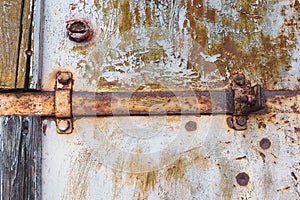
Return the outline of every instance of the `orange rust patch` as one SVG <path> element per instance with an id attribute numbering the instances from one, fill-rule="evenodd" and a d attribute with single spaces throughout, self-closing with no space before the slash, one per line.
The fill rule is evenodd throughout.
<path id="1" fill-rule="evenodd" d="M 87 52 L 86 47 L 82 46 L 74 46 L 73 49 L 73 51 L 75 51 L 83 55 L 87 55 Z"/>
<path id="2" fill-rule="evenodd" d="M 216 23 L 217 11 L 216 9 L 208 9 L 207 11 L 206 18 L 207 16 L 207 21 L 210 22 L 214 23 L 215 21 Z"/>
<path id="3" fill-rule="evenodd" d="M 139 8 L 137 7 L 135 7 L 134 11 L 136 19 L 136 23 L 139 24 L 140 22 L 140 17 Z"/>

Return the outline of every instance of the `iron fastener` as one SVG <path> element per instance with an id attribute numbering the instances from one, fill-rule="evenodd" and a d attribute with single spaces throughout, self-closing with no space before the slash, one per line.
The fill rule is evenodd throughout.
<path id="1" fill-rule="evenodd" d="M 240 173 L 236 176 L 236 179 L 237 183 L 241 186 L 247 186 L 249 181 L 249 179 L 250 179 L 248 174 L 244 172 Z"/>
<path id="2" fill-rule="evenodd" d="M 240 86 L 244 86 L 245 84 L 245 75 L 241 74 L 237 74 L 234 78 L 234 83 Z"/>
<path id="3" fill-rule="evenodd" d="M 94 33 L 93 31 L 88 24 L 88 21 L 81 19 L 73 19 L 66 22 L 67 24 L 66 28 L 67 30 L 67 34 L 70 40 L 78 43 L 87 42 L 91 41 L 92 38 Z"/>

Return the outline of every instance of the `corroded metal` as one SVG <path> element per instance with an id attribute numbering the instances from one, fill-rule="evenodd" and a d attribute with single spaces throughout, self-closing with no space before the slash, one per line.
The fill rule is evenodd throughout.
<path id="1" fill-rule="evenodd" d="M 162 91 L 166 89 L 173 91 L 188 89 L 199 90 L 221 89 L 230 82 L 230 78 L 235 71 L 242 71 L 253 84 L 258 83 L 264 85 L 267 90 L 299 90 L 299 17 L 300 5 L 299 0 L 282 0 L 258 1 L 232 0 L 228 1 L 214 0 L 184 0 L 180 1 L 156 0 L 147 1 L 125 0 L 120 1 L 102 0 L 86 0 L 71 2 L 56 0 L 45 0 L 44 12 L 39 19 L 44 26 L 42 43 L 43 77 L 41 88 L 45 91 L 53 90 L 56 70 L 70 70 L 76 78 L 73 90 L 91 92 L 150 90 Z M 300 166 L 299 161 L 299 94 L 290 96 L 271 92 L 273 98 L 267 98 L 267 107 L 263 115 L 248 115 L 248 129 L 239 133 L 225 125 L 225 115 L 205 116 L 162 116 L 149 117 L 139 116 L 88 118 L 77 118 L 74 122 L 77 128 L 71 136 L 63 137 L 53 134 L 56 130 L 55 124 L 50 120 L 44 120 L 47 127 L 43 145 L 43 175 L 43 199 L 218 199 L 299 199 Z M 95 31 L 95 36 L 90 43 L 80 43 L 70 42 L 64 31 L 65 22 L 73 18 L 87 19 Z M 157 151 L 157 158 L 149 162 L 140 162 L 139 158 Z M 178 144 L 184 144 L 185 148 L 174 155 L 167 147 L 169 143 L 175 150 Z M 265 150 L 260 147 L 260 141 L 267 137 L 271 142 L 271 147 Z M 241 173 L 246 173 L 250 178 L 246 187 L 238 184 L 248 182 L 244 177 L 235 177 Z M 159 166 L 148 170 L 141 170 L 148 163 Z M 184 126 L 190 121 L 197 122 L 197 131 L 192 131 L 196 126 Z M 173 147 L 174 136 L 183 137 Z M 185 143 L 186 137 L 190 137 L 194 143 Z M 175 156 L 176 160 L 167 161 Z"/>
<path id="2" fill-rule="evenodd" d="M 58 71 L 56 80 L 55 97 L 55 103 L 54 101 L 55 109 L 55 114 L 57 126 L 57 129 L 58 133 L 64 134 L 71 133 L 73 129 L 73 124 L 71 119 L 72 117 L 72 84 L 73 86 L 72 74 L 69 72 L 59 72 Z"/>
<path id="3" fill-rule="evenodd" d="M 174 115 L 179 114 L 183 115 L 188 114 L 192 115 L 199 114 L 235 114 L 233 92 L 223 91 L 196 91 L 178 92 L 162 91 L 160 92 L 103 92 L 99 93 L 83 92 L 72 92 L 72 116 L 97 116 L 140 115 Z M 55 97 L 55 92 L 49 92 L 6 92 L 0 94 L 1 103 L 0 112 L 0 116 L 8 116 L 13 115 L 22 116 L 33 115 L 31 116 L 57 117 L 70 116 L 70 112 L 69 108 L 55 108 L 55 101 L 61 101 Z M 300 113 L 300 109 L 292 99 L 296 99 L 300 95 L 300 91 L 270 91 L 265 91 L 266 99 L 266 109 L 256 112 L 259 114 L 264 114 L 269 113 L 276 109 L 292 113 Z M 290 101 L 291 107 L 279 107 L 285 101 Z M 68 95 L 66 99 L 71 99 Z M 63 112 L 61 109 L 67 109 Z"/>
<path id="4" fill-rule="evenodd" d="M 69 20 L 65 23 L 67 23 L 66 27 L 67 31 L 67 34 L 70 40 L 76 42 L 80 43 L 83 42 L 89 42 L 92 38 L 94 34 L 93 31 L 88 24 L 89 23 L 85 20 L 75 19 L 71 19 L 73 20 Z"/>
<path id="5" fill-rule="evenodd" d="M 261 110 L 265 108 L 264 88 L 260 85 L 251 86 L 251 83 L 246 80 L 245 75 L 241 73 L 236 73 L 233 77 L 232 89 L 234 93 L 234 112 L 232 122 L 230 126 L 235 129 L 238 130 L 243 130 L 247 129 L 247 115 L 252 112 L 255 112 Z"/>

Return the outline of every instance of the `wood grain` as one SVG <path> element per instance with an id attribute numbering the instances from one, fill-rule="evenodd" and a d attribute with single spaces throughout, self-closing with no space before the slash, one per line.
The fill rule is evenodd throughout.
<path id="1" fill-rule="evenodd" d="M 26 51 L 30 49 L 31 41 L 30 43 L 32 12 L 32 0 L 0 0 L 0 40 L 2 47 L 0 50 L 0 88 L 5 88 L 9 89 L 14 88 L 22 88 L 26 87 L 25 82 L 28 69 L 27 68 L 28 59 L 30 59 L 30 56 L 26 55 Z"/>
<path id="2" fill-rule="evenodd" d="M 23 199 L 28 199 L 32 200 L 37 199 L 41 199 L 41 164 L 42 142 L 42 132 L 40 129 L 40 118 L 36 117 L 0 117 L 0 139 L 2 144 L 0 154 L 0 179 L 1 183 L 0 198 L 9 200 L 14 199 L 22 200 Z"/>

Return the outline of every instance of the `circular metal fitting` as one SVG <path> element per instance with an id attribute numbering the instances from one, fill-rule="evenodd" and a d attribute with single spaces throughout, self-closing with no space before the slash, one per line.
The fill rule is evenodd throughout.
<path id="1" fill-rule="evenodd" d="M 240 173 L 236 176 L 236 179 L 237 183 L 241 186 L 247 186 L 249 181 L 249 179 L 250 179 L 248 174 L 244 172 Z"/>
<path id="2" fill-rule="evenodd" d="M 245 85 L 245 76 L 242 74 L 238 74 L 234 77 L 234 81 L 237 85 L 241 86 Z"/>
<path id="3" fill-rule="evenodd" d="M 67 34 L 70 40 L 76 42 L 80 43 L 85 42 L 89 42 L 92 38 L 94 33 L 93 31 L 88 24 L 89 23 L 85 20 L 79 19 L 74 19 L 66 22 L 67 24 L 66 28 L 67 30 Z"/>
<path id="4" fill-rule="evenodd" d="M 236 123 L 240 126 L 245 126 L 247 123 L 247 117 L 245 116 L 237 116 L 236 119 Z"/>
<path id="5" fill-rule="evenodd" d="M 57 79 L 60 84 L 65 85 L 69 84 L 71 80 L 72 77 L 70 73 L 64 73 L 58 72 L 57 75 Z"/>
<path id="6" fill-rule="evenodd" d="M 264 138 L 259 142 L 261 143 L 259 143 L 261 148 L 265 150 L 269 149 L 271 146 L 271 142 L 268 138 Z"/>

